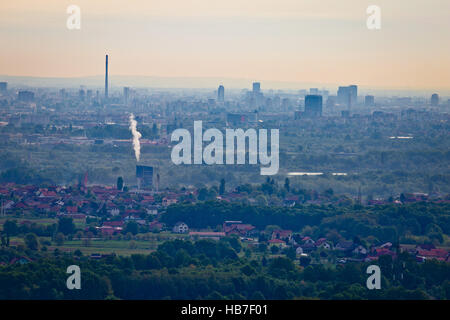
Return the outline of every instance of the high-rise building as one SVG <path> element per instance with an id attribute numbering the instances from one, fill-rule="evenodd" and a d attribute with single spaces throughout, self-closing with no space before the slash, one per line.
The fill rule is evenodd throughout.
<path id="1" fill-rule="evenodd" d="M 338 99 L 338 103 L 345 106 L 349 107 L 349 108 L 357 103 L 357 92 L 358 90 L 356 85 L 352 85 L 348 86 L 340 86 L 337 93 Z"/>
<path id="2" fill-rule="evenodd" d="M 351 105 L 356 105 L 357 103 L 358 89 L 357 85 L 350 85 L 349 87 L 351 99 Z"/>
<path id="3" fill-rule="evenodd" d="M 146 166 L 136 165 L 136 176 L 139 190 L 141 188 L 151 188 L 153 184 L 153 167 L 149 166 Z"/>
<path id="4" fill-rule="evenodd" d="M 79 99 L 82 101 L 84 101 L 85 95 L 85 91 L 82 89 L 80 89 L 79 92 Z"/>
<path id="5" fill-rule="evenodd" d="M 105 66 L 105 99 L 109 98 L 108 97 L 108 55 L 106 55 Z"/>
<path id="6" fill-rule="evenodd" d="M 437 93 L 433 93 L 435 94 L 432 94 L 431 99 L 431 105 L 434 106 L 438 106 L 439 104 L 439 95 Z"/>
<path id="7" fill-rule="evenodd" d="M 330 109 L 334 108 L 335 106 L 336 101 L 336 97 L 334 96 L 328 96 L 326 103 L 326 107 Z"/>
<path id="8" fill-rule="evenodd" d="M 305 98 L 305 109 L 304 116 L 307 117 L 318 117 L 322 116 L 322 96 L 320 95 L 307 95 Z"/>
<path id="9" fill-rule="evenodd" d="M 365 98 L 365 106 L 367 107 L 374 106 L 375 102 L 374 97 L 373 95 L 366 95 Z"/>
<path id="10" fill-rule="evenodd" d="M 30 91 L 25 91 L 19 91 L 18 94 L 18 100 L 24 102 L 30 102 L 34 100 L 34 93 Z"/>
<path id="11" fill-rule="evenodd" d="M 0 82 L 0 93 L 5 93 L 7 90 L 7 82 Z"/>
<path id="12" fill-rule="evenodd" d="M 249 95 L 250 100 L 249 98 L 250 106 L 253 108 L 258 108 L 262 106 L 264 102 L 264 97 L 260 89 L 260 83 L 258 82 L 254 82 L 253 85 L 252 91 Z"/>
<path id="13" fill-rule="evenodd" d="M 124 87 L 123 90 L 123 97 L 125 105 L 127 103 L 128 103 L 129 96 L 130 90 L 130 88 L 128 87 Z"/>
<path id="14" fill-rule="evenodd" d="M 351 100 L 350 95 L 350 91 L 349 87 L 344 86 L 340 86 L 338 89 L 337 94 L 338 102 L 340 105 L 344 105 L 348 106 L 349 105 Z"/>
<path id="15" fill-rule="evenodd" d="M 256 94 L 260 93 L 260 83 L 258 82 L 254 82 L 253 84 L 253 88 L 252 90 L 254 94 Z"/>
<path id="16" fill-rule="evenodd" d="M 224 86 L 222 85 L 221 84 L 218 88 L 218 102 L 224 102 Z"/>

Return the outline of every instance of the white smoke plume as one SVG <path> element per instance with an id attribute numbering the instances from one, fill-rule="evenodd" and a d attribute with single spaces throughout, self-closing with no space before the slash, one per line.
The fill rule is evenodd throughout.
<path id="1" fill-rule="evenodd" d="M 135 152 L 135 156 L 137 161 L 141 160 L 140 159 L 140 142 L 139 140 L 142 136 L 140 132 L 138 131 L 137 130 L 137 122 L 134 118 L 134 114 L 130 114 L 129 121 L 130 121 L 130 125 L 129 129 L 131 130 L 133 137 L 133 148 Z"/>

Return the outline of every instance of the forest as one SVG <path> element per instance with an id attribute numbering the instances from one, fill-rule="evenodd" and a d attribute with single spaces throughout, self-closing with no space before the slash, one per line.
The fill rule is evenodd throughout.
<path id="1" fill-rule="evenodd" d="M 237 256 L 242 247 L 228 238 L 219 241 L 205 240 L 194 242 L 180 240 L 168 241 L 158 247 L 156 251 L 148 255 L 136 254 L 129 257 L 110 255 L 99 260 L 94 260 L 79 253 L 72 254 L 58 252 L 44 256 L 38 252 L 18 252 L 11 248 L 1 248 L 0 253 L 0 261 L 5 261 L 20 254 L 26 254 L 29 261 L 12 265 L 0 264 L 0 299 L 257 299 L 419 299 L 450 299 L 450 267 L 448 263 L 432 260 L 419 264 L 407 252 L 399 253 L 398 258 L 394 260 L 389 256 L 381 256 L 377 263 L 380 267 L 382 277 L 381 290 L 370 290 L 366 288 L 366 269 L 369 263 L 352 263 L 329 267 L 321 265 L 297 266 L 286 256 L 260 260 Z M 66 288 L 67 267 L 71 265 L 78 265 L 81 270 L 81 290 L 70 290 Z"/>
<path id="2" fill-rule="evenodd" d="M 215 228 L 228 220 L 240 220 L 253 225 L 261 231 L 269 225 L 274 225 L 297 232 L 307 227 L 309 235 L 317 238 L 325 236 L 332 231 L 337 231 L 343 238 L 350 239 L 355 237 L 366 238 L 373 244 L 390 241 L 390 242 L 415 243 L 419 239 L 430 242 L 443 243 L 450 233 L 450 205 L 446 203 L 415 203 L 403 205 L 362 206 L 358 205 L 343 206 L 325 205 L 297 205 L 293 207 L 278 207 L 254 206 L 236 203 L 228 203 L 213 201 L 207 201 L 194 204 L 178 204 L 168 207 L 166 212 L 162 214 L 161 220 L 170 226 L 179 221 L 183 221 L 193 228 Z"/>

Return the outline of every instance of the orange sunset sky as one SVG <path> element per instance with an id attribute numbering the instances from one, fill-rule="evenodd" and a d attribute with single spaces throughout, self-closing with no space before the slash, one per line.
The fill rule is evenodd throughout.
<path id="1" fill-rule="evenodd" d="M 76 0 L 6 1 L 0 2 L 0 75 L 52 77 L 73 77 L 99 75 L 104 73 L 104 53 L 111 56 L 111 74 L 174 77 L 213 77 L 244 78 L 264 80 L 356 84 L 378 87 L 439 88 L 450 89 L 450 0 L 374 0 L 257 0 L 158 0 Z M 381 30 L 368 30 L 366 26 L 366 9 L 371 3 L 381 7 Z M 81 30 L 67 30 L 67 8 L 71 3 L 81 7 Z"/>

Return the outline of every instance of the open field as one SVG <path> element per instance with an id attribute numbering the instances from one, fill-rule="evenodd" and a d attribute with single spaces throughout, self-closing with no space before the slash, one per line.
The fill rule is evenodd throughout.
<path id="1" fill-rule="evenodd" d="M 168 240 L 179 239 L 187 239 L 189 235 L 183 234 L 175 234 L 168 232 L 163 232 L 159 234 L 148 233 L 135 239 L 127 239 L 119 240 L 100 238 L 92 238 L 87 244 L 85 239 L 80 239 L 66 240 L 62 245 L 58 246 L 52 241 L 50 237 L 38 237 L 42 248 L 44 245 L 50 253 L 57 249 L 64 252 L 72 252 L 79 250 L 85 255 L 90 255 L 94 253 L 103 254 L 109 254 L 114 253 L 123 256 L 128 256 L 132 254 L 148 254 L 156 250 L 159 245 Z M 11 237 L 11 246 L 25 245 L 22 237 Z M 51 245 L 47 245 L 44 243 L 51 243 Z"/>

